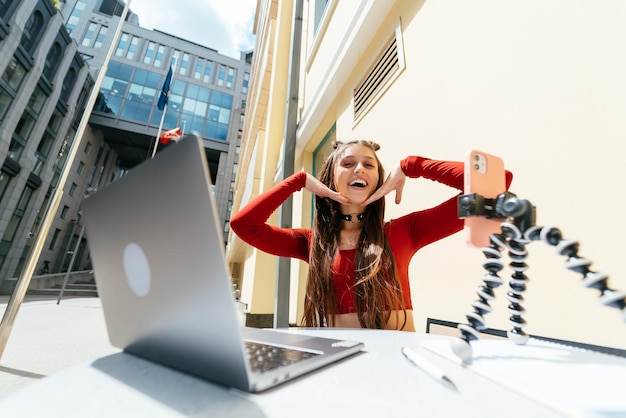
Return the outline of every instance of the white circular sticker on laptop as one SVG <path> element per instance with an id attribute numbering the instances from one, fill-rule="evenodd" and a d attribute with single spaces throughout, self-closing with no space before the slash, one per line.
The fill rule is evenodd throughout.
<path id="1" fill-rule="evenodd" d="M 133 243 L 129 243 L 124 249 L 123 258 L 123 266 L 126 279 L 131 289 L 137 296 L 142 297 L 146 295 L 150 290 L 151 280 L 150 270 L 147 258 L 141 247 L 137 244 Z"/>

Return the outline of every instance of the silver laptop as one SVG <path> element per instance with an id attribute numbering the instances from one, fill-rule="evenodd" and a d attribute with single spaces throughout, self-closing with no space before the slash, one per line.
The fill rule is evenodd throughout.
<path id="1" fill-rule="evenodd" d="M 225 385 L 253 392 L 261 391 L 361 351 L 364 345 L 359 342 L 313 337 L 273 330 L 240 327 L 230 281 L 224 258 L 222 227 L 219 223 L 205 154 L 200 137 L 192 134 L 173 144 L 86 200 L 83 209 L 88 240 L 99 294 L 111 343 L 127 352 L 198 376 Z"/>

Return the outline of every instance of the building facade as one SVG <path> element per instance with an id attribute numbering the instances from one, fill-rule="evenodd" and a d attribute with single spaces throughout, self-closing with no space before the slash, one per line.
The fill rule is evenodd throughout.
<path id="1" fill-rule="evenodd" d="M 52 193 L 56 189 L 78 126 L 94 82 L 87 65 L 64 27 L 63 18 L 50 1 L 3 2 L 0 8 L 0 71 L 2 75 L 0 83 L 0 184 L 0 229 L 3 233 L 0 245 L 0 278 L 5 279 L 19 275 L 50 201 Z M 99 134 L 91 132 L 86 135 L 81 152 L 76 160 L 57 214 L 37 267 L 39 273 L 58 271 L 69 264 L 69 248 L 74 248 L 80 230 L 79 209 L 85 190 L 113 180 L 120 171 L 115 165 L 116 155 Z M 84 245 L 78 250 L 84 254 Z"/>
<path id="2" fill-rule="evenodd" d="M 66 156 L 98 74 L 104 67 L 107 51 L 113 50 L 94 108 L 66 183 L 63 197 L 36 268 L 35 276 L 67 271 L 74 250 L 78 249 L 72 270 L 90 269 L 88 242 L 83 238 L 77 246 L 82 227 L 80 205 L 84 197 L 118 178 L 151 155 L 154 147 L 163 148 L 156 140 L 160 125 L 164 131 L 178 127 L 187 132 L 196 132 L 203 138 L 221 221 L 227 234 L 231 208 L 239 142 L 243 124 L 252 52 L 242 52 L 239 60 L 228 57 L 211 48 L 166 33 L 139 27 L 139 17 L 129 11 L 118 42 L 113 46 L 114 37 L 125 3 L 115 0 L 70 0 L 58 2 L 59 9 L 55 9 L 51 0 L 0 1 L 0 70 L 3 74 L 0 84 L 0 159 L 2 163 L 0 178 L 0 229 L 3 233 L 0 249 L 0 292 L 8 293 L 19 274 L 64 165 Z M 169 102 L 165 112 L 157 108 L 157 100 L 170 66 L 173 71 Z"/>
<path id="3" fill-rule="evenodd" d="M 315 173 L 330 150 L 331 140 L 373 139 L 382 146 L 378 154 L 387 171 L 409 154 L 445 160 L 462 160 L 468 150 L 475 148 L 500 155 L 514 175 L 512 191 L 536 205 L 539 223 L 559 226 L 567 238 L 580 240 L 581 250 L 600 271 L 610 272 L 612 288 L 626 289 L 626 272 L 618 257 L 609 255 L 610 248 L 619 248 L 626 226 L 599 208 L 623 208 L 625 196 L 617 191 L 626 148 L 623 140 L 626 84 L 622 75 L 626 69 L 624 50 L 626 5 L 620 1 L 554 0 L 517 4 L 492 0 L 473 2 L 302 0 L 302 38 L 297 50 L 300 56 L 295 168 Z M 279 181 L 282 158 L 294 22 L 292 1 L 259 0 L 255 25 L 256 42 L 246 123 L 242 140 L 239 175 L 235 187 L 235 210 Z M 554 249 L 539 243 L 528 245 L 529 282 L 524 302 L 527 333 L 622 348 L 626 345 L 623 313 L 600 305 L 597 292 L 582 286 L 579 274 L 566 269 Z M 464 323 L 476 296 L 475 290 L 484 274 L 482 253 L 466 246 L 462 232 L 418 251 L 409 269 L 416 327 L 423 332 L 428 318 Z M 277 259 L 248 246 L 231 233 L 228 245 L 229 267 L 241 287 L 241 302 L 248 316 L 274 314 Z M 455 195 L 456 191 L 424 179 L 408 179 L 400 206 L 388 196 L 386 219 L 393 219 L 414 210 L 431 207 Z M 305 262 L 291 261 L 289 323 L 300 323 L 308 267 Z M 310 227 L 314 197 L 304 191 L 293 195 L 293 227 Z M 486 324 L 495 329 L 509 330 L 505 284 L 499 288 Z M 277 214 L 268 220 L 277 225 Z"/>

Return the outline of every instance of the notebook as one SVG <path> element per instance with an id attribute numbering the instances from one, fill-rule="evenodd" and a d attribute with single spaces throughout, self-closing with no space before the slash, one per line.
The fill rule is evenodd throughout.
<path id="1" fill-rule="evenodd" d="M 251 392 L 262 391 L 361 351 L 364 345 L 359 342 L 315 337 L 275 330 L 240 327 L 224 255 L 223 227 L 219 221 L 204 149 L 200 137 L 189 133 L 179 142 L 168 147 L 84 201 L 83 210 L 86 229 L 97 286 L 111 343 L 129 353 L 228 386 Z"/>

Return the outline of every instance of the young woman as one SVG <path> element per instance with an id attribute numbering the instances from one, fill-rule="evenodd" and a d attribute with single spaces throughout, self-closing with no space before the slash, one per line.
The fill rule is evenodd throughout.
<path id="1" fill-rule="evenodd" d="M 463 163 L 432 160 L 415 156 L 405 158 L 390 173 L 386 180 L 384 170 L 376 154 L 379 145 L 365 139 L 344 143 L 336 142 L 334 151 L 326 160 L 319 174 L 319 180 L 305 172 L 296 173 L 255 198 L 231 218 L 230 226 L 241 239 L 260 250 L 274 255 L 301 259 L 309 263 L 304 310 L 303 325 L 314 327 L 378 328 L 415 331 L 408 273 L 410 260 L 420 248 L 462 230 L 463 222 L 458 216 L 457 195 L 432 208 L 414 212 L 388 222 L 384 221 L 385 195 L 395 190 L 395 202 L 400 203 L 406 177 L 433 180 L 463 191 Z M 315 195 L 315 210 L 313 228 L 296 228 L 286 229 L 267 224 L 267 219 L 292 194 L 304 188 Z M 507 172 L 507 188 L 513 176 Z"/>

